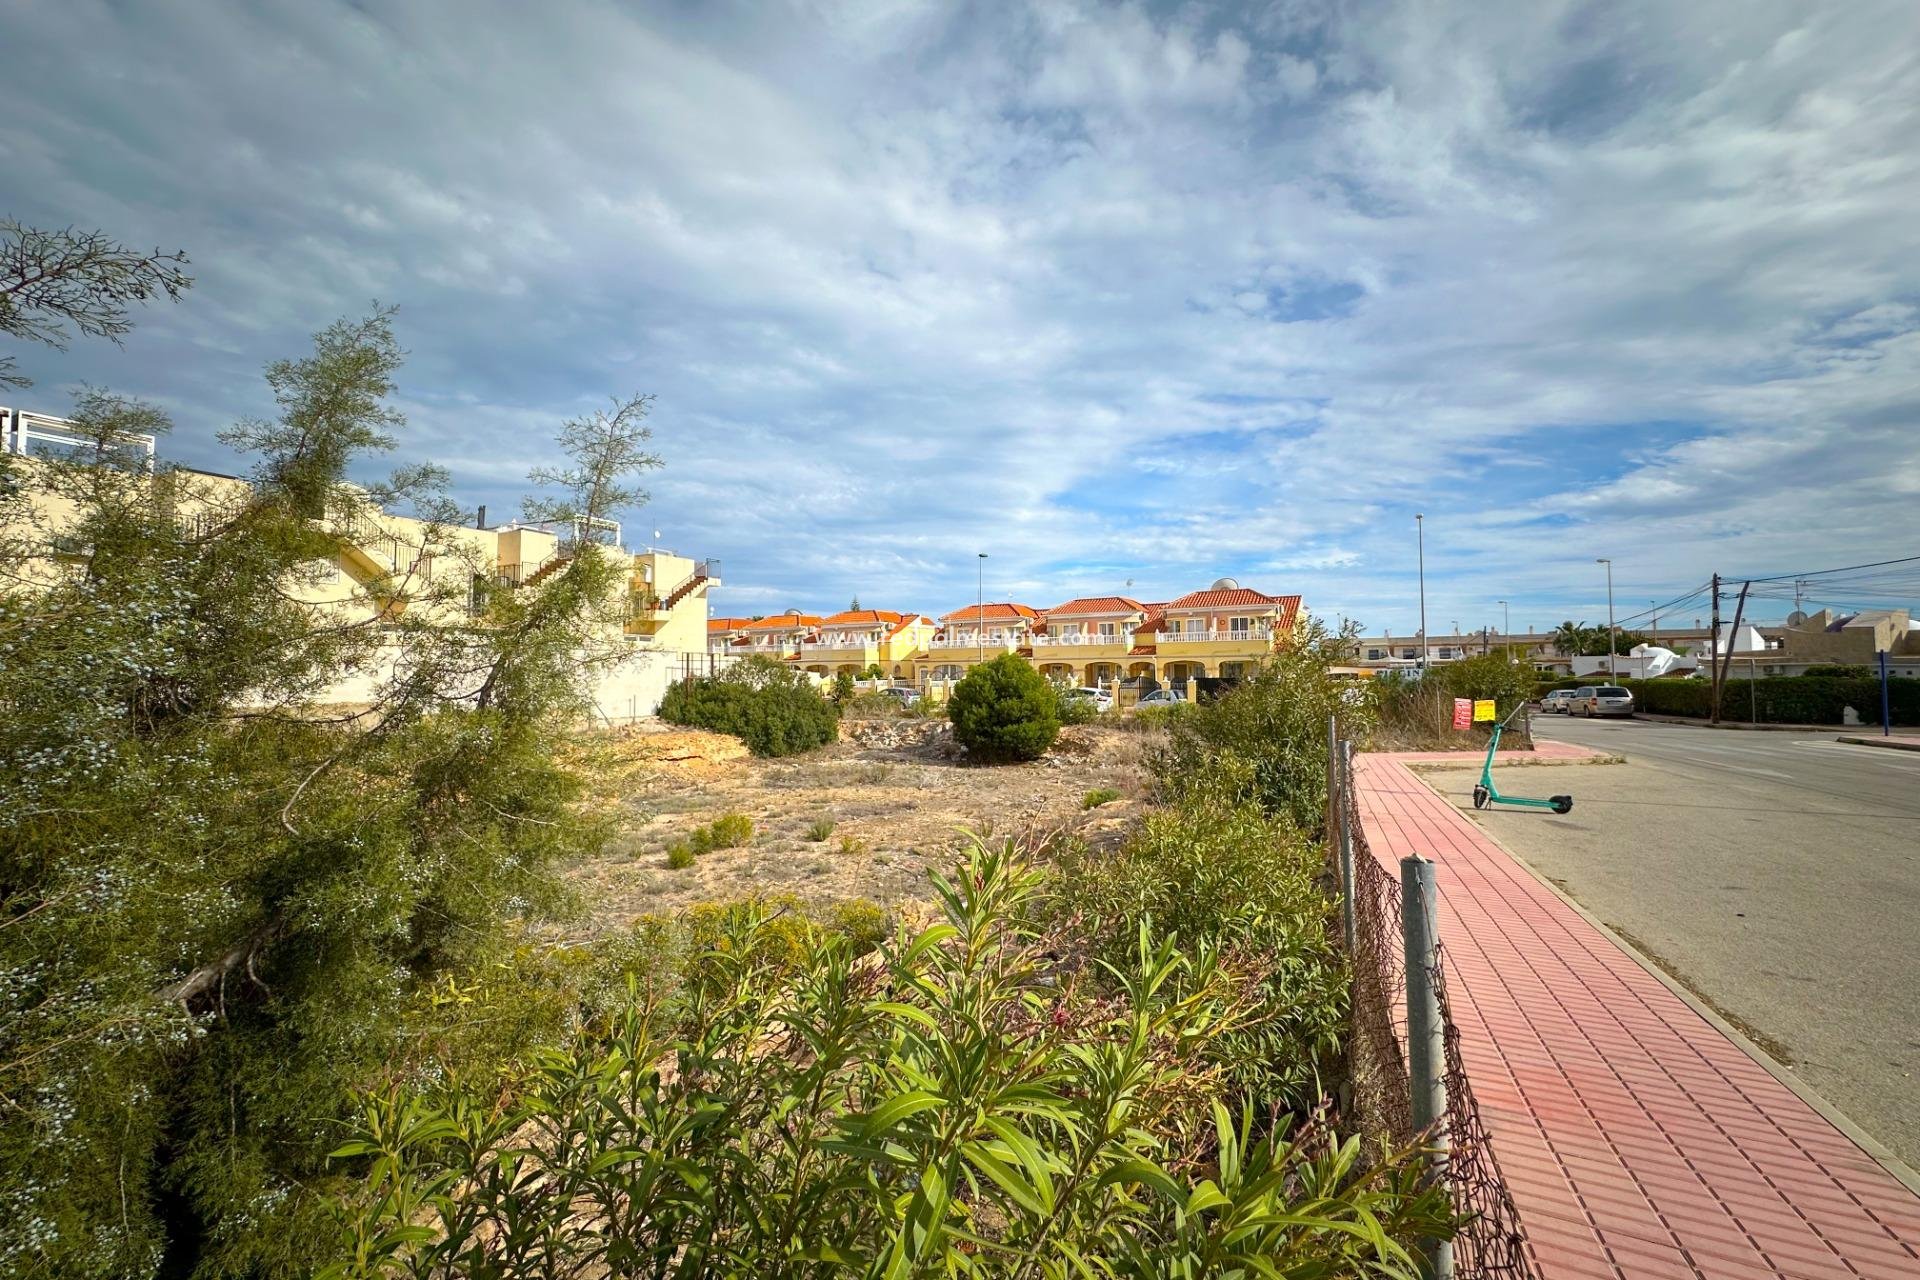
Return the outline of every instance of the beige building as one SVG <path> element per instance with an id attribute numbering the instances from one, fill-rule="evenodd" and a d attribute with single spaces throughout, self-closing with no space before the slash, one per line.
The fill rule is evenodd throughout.
<path id="1" fill-rule="evenodd" d="M 626 553 L 619 524 L 601 520 L 590 527 L 518 522 L 492 527 L 448 526 L 385 512 L 348 486 L 315 521 L 342 542 L 338 554 L 293 576 L 286 589 L 296 600 L 346 621 L 423 615 L 450 626 L 469 625 L 487 590 L 533 588 L 564 566 L 569 544 L 595 541 L 626 557 L 627 569 L 618 633 L 601 637 L 614 656 L 597 677 L 591 694 L 602 718 L 618 720 L 650 715 L 672 682 L 708 667 L 708 594 L 720 581 L 718 562 L 698 561 L 658 548 Z M 239 478 L 185 468 L 156 466 L 154 440 L 143 435 L 124 444 L 175 518 L 189 531 L 214 527 L 245 504 L 251 489 Z M 69 453 L 87 444 L 57 418 L 0 407 L 0 447 L 22 458 L 26 483 L 31 487 L 34 458 Z M 58 496 L 34 492 L 35 521 L 49 535 L 51 555 L 37 560 L 33 572 L 58 573 L 74 511 Z M 367 701 L 390 668 L 377 663 L 370 671 L 343 676 L 328 692 L 326 700 L 344 705 Z"/>

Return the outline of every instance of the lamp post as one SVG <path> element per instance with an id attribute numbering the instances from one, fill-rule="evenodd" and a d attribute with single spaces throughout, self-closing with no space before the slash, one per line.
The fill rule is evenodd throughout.
<path id="1" fill-rule="evenodd" d="M 1419 619 L 1421 642 L 1421 670 L 1424 674 L 1429 665 L 1424 588 L 1424 554 L 1423 513 L 1416 513 L 1416 527 L 1418 551 L 1419 593 Z"/>
<path id="2" fill-rule="evenodd" d="M 984 561 L 988 557 L 987 553 L 977 553 L 977 627 L 976 631 L 977 651 L 977 665 L 984 663 L 984 620 L 983 581 Z"/>
<path id="3" fill-rule="evenodd" d="M 1596 562 L 1606 566 L 1608 594 L 1609 640 L 1609 679 L 1617 683 L 1617 666 L 1615 658 L 1616 643 L 1615 638 L 1613 591 L 1611 572 L 1611 558 L 1596 558 Z"/>
<path id="4" fill-rule="evenodd" d="M 1506 651 L 1510 664 L 1512 661 L 1509 601 L 1500 600 L 1496 602 L 1503 608 L 1503 647 Z"/>

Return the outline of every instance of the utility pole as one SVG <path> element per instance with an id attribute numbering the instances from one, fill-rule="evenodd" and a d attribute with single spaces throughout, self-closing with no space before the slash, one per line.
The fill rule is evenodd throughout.
<path id="1" fill-rule="evenodd" d="M 1512 635 L 1510 625 L 1510 613 L 1509 602 L 1505 600 L 1496 601 L 1503 608 L 1503 641 L 1509 661 L 1513 661 L 1512 648 Z"/>
<path id="2" fill-rule="evenodd" d="M 1727 676 L 1727 671 L 1730 667 L 1738 632 L 1743 616 L 1745 603 L 1751 583 L 1745 582 L 1737 600 L 1736 610 L 1726 646 L 1726 652 L 1721 658 L 1721 671 L 1719 679 L 1719 691 L 1723 692 Z M 1715 719 L 1717 723 L 1720 700 L 1718 691 L 1714 699 Z M 1752 670 L 1750 663 L 1750 696 L 1755 692 L 1751 684 Z"/>
<path id="3" fill-rule="evenodd" d="M 1417 542 L 1419 551 L 1419 618 L 1421 642 L 1421 670 L 1424 675 L 1429 666 L 1427 634 L 1426 605 L 1424 591 L 1424 555 L 1423 514 L 1416 513 Z"/>
<path id="4" fill-rule="evenodd" d="M 1608 593 L 1609 640 L 1608 667 L 1610 681 L 1617 683 L 1617 666 L 1615 658 L 1616 644 L 1615 635 L 1613 592 L 1611 573 L 1611 558 L 1597 558 L 1596 562 L 1606 565 Z"/>
<path id="5" fill-rule="evenodd" d="M 1650 604 L 1653 608 L 1651 630 L 1651 644 L 1657 646 L 1658 641 L 1657 626 L 1658 620 L 1657 603 L 1650 600 Z"/>
<path id="6" fill-rule="evenodd" d="M 1721 618 L 1720 611 L 1720 577 L 1717 572 L 1711 575 L 1711 621 L 1710 644 L 1710 723 L 1718 724 L 1720 703 L 1719 668 L 1719 638 Z"/>
<path id="7" fill-rule="evenodd" d="M 977 665 L 984 663 L 984 623 L 983 578 L 984 561 L 988 557 L 987 553 L 977 553 L 977 628 L 976 632 L 977 650 Z"/>

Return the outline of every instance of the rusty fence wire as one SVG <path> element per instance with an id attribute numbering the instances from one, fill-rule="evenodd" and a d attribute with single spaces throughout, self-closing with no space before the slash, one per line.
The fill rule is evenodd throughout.
<path id="1" fill-rule="evenodd" d="M 1517 1210 L 1504 1182 L 1461 1055 L 1460 1036 L 1448 1001 L 1444 942 L 1434 948 L 1428 976 L 1438 1000 L 1444 1043 L 1446 1101 L 1445 1134 L 1421 1135 L 1414 1130 L 1407 1052 L 1406 958 L 1402 920 L 1402 886 L 1397 872 L 1377 859 L 1367 844 L 1349 766 L 1343 757 L 1330 773 L 1336 787 L 1333 806 L 1350 841 L 1354 922 L 1351 1059 L 1352 1103 L 1360 1131 L 1399 1146 L 1423 1137 L 1446 1142 L 1445 1168 L 1455 1208 L 1465 1220 L 1451 1246 L 1455 1277 L 1497 1280 L 1538 1280 L 1527 1255 Z M 1338 859 L 1337 835 L 1327 842 Z"/>

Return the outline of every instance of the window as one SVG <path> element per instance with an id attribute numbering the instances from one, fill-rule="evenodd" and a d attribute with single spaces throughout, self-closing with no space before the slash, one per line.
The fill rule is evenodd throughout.
<path id="1" fill-rule="evenodd" d="M 1251 632 L 1251 619 L 1244 617 L 1233 617 L 1229 623 L 1229 634 L 1232 639 L 1243 639 L 1249 636 Z"/>
<path id="2" fill-rule="evenodd" d="M 1196 617 L 1186 619 L 1185 630 L 1189 636 L 1200 636 L 1205 634 L 1205 620 Z"/>
<path id="3" fill-rule="evenodd" d="M 1370 660 L 1381 660 L 1386 656 L 1385 652 L 1379 648 L 1368 648 L 1366 657 Z"/>
<path id="4" fill-rule="evenodd" d="M 1412 647 L 1404 647 L 1401 651 L 1401 657 L 1404 659 L 1413 659 L 1418 657 L 1418 650 Z"/>
<path id="5" fill-rule="evenodd" d="M 1444 660 L 1451 659 L 1455 656 L 1453 647 L 1447 646 L 1440 646 L 1437 651 L 1437 657 Z"/>
<path id="6" fill-rule="evenodd" d="M 1111 641 L 1116 639 L 1118 634 L 1117 624 L 1110 622 L 1101 622 L 1099 626 L 1099 635 L 1103 641 Z"/>

